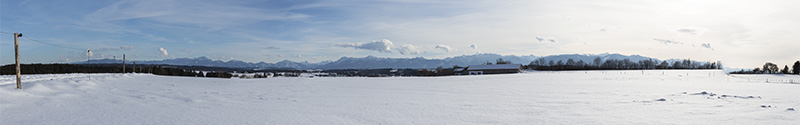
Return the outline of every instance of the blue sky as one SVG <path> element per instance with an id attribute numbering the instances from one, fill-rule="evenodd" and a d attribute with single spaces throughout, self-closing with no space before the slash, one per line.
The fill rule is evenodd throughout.
<path id="1" fill-rule="evenodd" d="M 213 59 L 228 60 L 233 59 L 251 62 L 274 62 L 285 60 L 314 62 L 337 59 L 343 56 L 360 57 L 371 55 L 382 57 L 416 57 L 439 58 L 478 53 L 494 53 L 508 55 L 596 54 L 605 53 L 637 54 L 659 58 L 688 58 L 707 61 L 720 60 L 727 66 L 748 68 L 761 65 L 767 61 L 786 65 L 800 59 L 800 8 L 800 2 L 789 0 L 750 1 L 746 0 L 718 1 L 675 0 L 669 1 L 613 0 L 609 1 L 551 0 L 475 0 L 452 1 L 416 0 L 342 0 L 331 1 L 303 0 L 268 1 L 263 0 L 243 1 L 199 0 L 127 0 L 119 1 L 87 0 L 69 1 L 3 0 L 0 6 L 0 49 L 0 64 L 13 64 L 13 38 L 7 33 L 22 32 L 27 37 L 59 46 L 46 45 L 23 38 L 20 45 L 23 63 L 58 63 L 80 61 L 87 59 L 86 48 L 93 51 L 92 58 L 120 58 L 123 53 L 131 60 L 155 60 L 173 58 L 206 56 Z"/>

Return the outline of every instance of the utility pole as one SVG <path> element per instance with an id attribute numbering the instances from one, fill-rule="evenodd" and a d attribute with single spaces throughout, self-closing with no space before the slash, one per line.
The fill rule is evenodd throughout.
<path id="1" fill-rule="evenodd" d="M 19 48 L 19 37 L 22 37 L 22 34 L 20 33 L 14 33 L 14 37 L 15 53 L 16 71 L 16 77 L 17 89 L 22 89 L 21 86 L 21 67 L 20 63 Z"/>
<path id="2" fill-rule="evenodd" d="M 87 49 L 87 64 L 90 64 L 90 56 L 92 55 L 90 49 Z"/>
<path id="3" fill-rule="evenodd" d="M 121 73 L 125 74 L 125 63 L 126 59 L 125 58 L 125 54 L 123 54 L 123 71 L 122 69 L 123 72 Z"/>
<path id="4" fill-rule="evenodd" d="M 87 49 L 87 66 L 90 66 L 90 58 L 92 55 L 92 54 L 90 50 L 91 49 Z M 89 79 L 90 81 L 91 79 L 91 75 L 89 73 L 92 71 L 88 70 L 87 71 L 87 75 Z"/>

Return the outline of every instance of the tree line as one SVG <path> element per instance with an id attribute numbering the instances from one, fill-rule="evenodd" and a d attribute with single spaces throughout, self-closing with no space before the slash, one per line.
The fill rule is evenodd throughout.
<path id="1" fill-rule="evenodd" d="M 528 69 L 539 70 L 630 70 L 653 69 L 721 69 L 722 66 L 720 62 L 699 62 L 688 59 L 673 62 L 653 60 L 653 59 L 634 61 L 626 58 L 621 60 L 615 59 L 611 59 L 603 60 L 599 57 L 590 62 L 585 62 L 581 60 L 576 61 L 572 59 L 567 59 L 566 61 L 560 60 L 546 60 L 542 58 L 534 60 L 524 67 Z"/>
<path id="2" fill-rule="evenodd" d="M 751 70 L 743 70 L 731 72 L 731 74 L 800 74 L 800 61 L 795 61 L 791 68 L 787 65 L 785 65 L 782 69 L 776 64 L 769 62 L 765 63 L 762 67 L 757 67 Z"/>
<path id="3" fill-rule="evenodd" d="M 120 64 L 84 64 L 80 65 L 72 64 L 21 64 L 21 74 L 54 74 L 77 73 L 123 73 L 123 66 Z M 149 73 L 157 75 L 176 76 L 203 77 L 226 78 L 230 78 L 233 76 L 229 73 L 220 71 L 219 72 L 215 71 L 203 73 L 204 72 L 173 66 L 147 65 L 138 65 L 134 68 L 131 64 L 124 68 L 124 73 L 131 73 L 135 72 L 140 73 Z M 7 65 L 0 67 L 0 74 L 5 75 L 16 75 L 16 67 L 13 65 Z"/>

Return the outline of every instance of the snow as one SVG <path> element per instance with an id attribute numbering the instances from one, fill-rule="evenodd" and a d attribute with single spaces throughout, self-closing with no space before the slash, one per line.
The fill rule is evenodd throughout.
<path id="1" fill-rule="evenodd" d="M 564 72 L 536 71 L 517 74 L 439 77 L 390 77 L 376 78 L 354 77 L 325 77 L 303 78 L 279 77 L 263 79 L 229 79 L 161 76 L 145 74 L 81 74 L 23 75 L 23 90 L 16 90 L 14 75 L 5 75 L 0 78 L 0 123 L 9 125 L 28 124 L 800 124 L 800 113 L 793 110 L 800 106 L 800 83 L 769 82 L 752 79 L 763 78 L 787 80 L 796 79 L 800 76 L 778 75 L 736 75 L 732 78 L 718 70 L 693 71 L 681 70 L 636 71 L 570 71 Z"/>

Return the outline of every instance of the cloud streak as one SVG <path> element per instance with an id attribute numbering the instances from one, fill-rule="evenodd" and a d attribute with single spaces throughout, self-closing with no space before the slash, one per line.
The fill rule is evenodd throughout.
<path id="1" fill-rule="evenodd" d="M 262 49 L 269 50 L 275 50 L 280 49 L 280 48 L 272 46 L 269 46 L 265 47 L 261 47 Z"/>
<path id="2" fill-rule="evenodd" d="M 653 40 L 657 41 L 666 45 L 673 44 L 682 44 L 684 43 L 673 40 L 666 39 L 660 38 L 653 38 Z"/>
<path id="3" fill-rule="evenodd" d="M 702 35 L 702 34 L 705 30 L 702 28 L 678 28 L 680 29 L 675 29 L 674 32 L 679 34 L 690 35 Z"/>
<path id="4" fill-rule="evenodd" d="M 136 48 L 137 47 L 129 46 L 121 46 L 119 47 L 111 47 L 101 48 L 94 50 L 97 52 L 101 52 L 114 51 L 118 51 L 123 50 L 121 51 L 127 50 L 131 50 Z"/>

